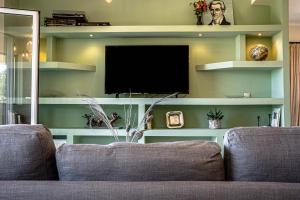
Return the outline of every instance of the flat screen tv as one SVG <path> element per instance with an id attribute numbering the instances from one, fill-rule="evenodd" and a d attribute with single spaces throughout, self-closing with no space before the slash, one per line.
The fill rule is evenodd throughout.
<path id="1" fill-rule="evenodd" d="M 139 46 L 106 46 L 105 59 L 105 94 L 135 93 L 166 94 L 168 94 L 177 92 L 183 94 L 189 94 L 189 45 L 141 45 Z"/>

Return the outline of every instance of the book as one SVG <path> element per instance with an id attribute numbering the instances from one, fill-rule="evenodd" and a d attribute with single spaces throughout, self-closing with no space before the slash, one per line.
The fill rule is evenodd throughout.
<path id="1" fill-rule="evenodd" d="M 70 15 L 77 16 L 75 15 L 80 16 L 85 16 L 85 12 L 83 11 L 66 10 L 65 10 L 54 10 L 53 13 L 55 15 Z"/>
<path id="2" fill-rule="evenodd" d="M 88 22 L 87 18 L 84 11 L 78 11 L 62 10 L 55 10 L 57 11 L 53 11 L 52 16 L 53 18 L 58 19 L 73 19 L 77 21 L 78 22 Z"/>
<path id="3" fill-rule="evenodd" d="M 77 25 L 77 21 L 74 19 L 59 19 L 49 18 L 45 18 L 44 21 L 44 25 L 47 26 L 75 26 Z"/>
<path id="4" fill-rule="evenodd" d="M 78 21 L 77 26 L 110 26 L 111 25 L 110 22 L 79 22 Z"/>

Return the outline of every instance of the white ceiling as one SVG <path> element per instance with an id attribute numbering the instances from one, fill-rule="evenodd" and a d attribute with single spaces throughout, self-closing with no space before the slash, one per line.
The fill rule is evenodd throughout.
<path id="1" fill-rule="evenodd" d="M 299 24 L 300 26 L 300 0 L 289 0 L 289 23 L 292 24 Z"/>

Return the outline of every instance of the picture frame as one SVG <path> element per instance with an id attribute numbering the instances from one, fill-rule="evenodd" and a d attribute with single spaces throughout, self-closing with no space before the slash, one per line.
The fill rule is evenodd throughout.
<path id="1" fill-rule="evenodd" d="M 208 25 L 234 25 L 233 5 L 232 0 L 207 0 L 208 9 L 207 7 L 207 9 L 208 11 L 204 13 L 203 20 L 203 24 Z M 222 12 L 223 19 L 218 19 L 220 15 L 220 12 Z M 213 10 L 218 9 L 221 8 L 221 11 L 215 11 Z M 214 3 L 215 7 L 211 6 L 212 4 L 213 3 Z"/>
<path id="2" fill-rule="evenodd" d="M 280 108 L 274 108 L 272 111 L 272 115 L 271 126 L 274 127 L 280 127 L 281 110 Z"/>
<path id="3" fill-rule="evenodd" d="M 166 113 L 166 123 L 168 128 L 182 128 L 184 126 L 184 122 L 183 113 L 180 111 L 171 111 Z"/>

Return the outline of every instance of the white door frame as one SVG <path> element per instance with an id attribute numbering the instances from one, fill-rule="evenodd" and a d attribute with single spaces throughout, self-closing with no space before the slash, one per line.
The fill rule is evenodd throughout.
<path id="1" fill-rule="evenodd" d="M 38 106 L 38 79 L 39 59 L 39 11 L 22 10 L 16 9 L 4 8 L 0 8 L 0 14 L 8 14 L 17 15 L 32 16 L 33 21 L 32 26 L 32 70 L 31 91 L 31 124 L 37 124 Z"/>

